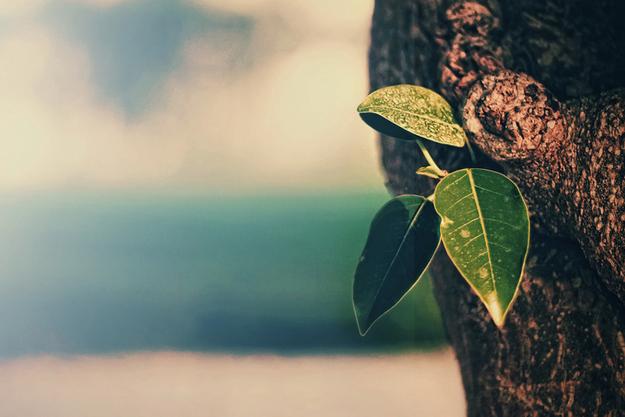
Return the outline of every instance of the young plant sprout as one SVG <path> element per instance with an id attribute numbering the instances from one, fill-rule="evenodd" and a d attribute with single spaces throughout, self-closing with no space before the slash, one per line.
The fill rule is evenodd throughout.
<path id="1" fill-rule="evenodd" d="M 443 97 L 428 89 L 412 85 L 397 85 L 379 89 L 365 98 L 358 108 L 358 112 L 365 123 L 385 135 L 416 142 L 429 165 L 416 169 L 418 174 L 439 180 L 433 194 L 427 197 L 416 195 L 399 195 L 384 205 L 373 219 L 367 240 L 355 274 L 353 289 L 353 302 L 360 334 L 365 334 L 376 320 L 396 305 L 424 274 L 437 250 L 441 240 L 449 258 L 486 307 L 495 324 L 501 328 L 518 292 L 529 247 L 530 224 L 528 210 L 518 187 L 505 175 L 491 170 L 475 168 L 465 168 L 449 173 L 437 166 L 421 139 L 448 146 L 467 147 L 472 154 L 465 131 L 454 120 L 452 109 Z"/>

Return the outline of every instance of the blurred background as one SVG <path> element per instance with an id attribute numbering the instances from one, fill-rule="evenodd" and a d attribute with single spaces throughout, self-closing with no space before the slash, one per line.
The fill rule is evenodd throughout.
<path id="1" fill-rule="evenodd" d="M 359 120 L 354 108 L 368 92 L 366 55 L 373 2 L 359 0 L 5 0 L 0 6 L 0 410 L 0 416 L 70 416 L 331 416 L 403 415 L 460 416 L 464 409 L 457 367 L 448 349 L 428 279 L 423 279 L 398 308 L 381 320 L 365 339 L 358 336 L 351 305 L 351 280 L 372 216 L 388 197 L 378 159 L 375 135 Z M 280 393 L 297 388 L 286 402 Z"/>

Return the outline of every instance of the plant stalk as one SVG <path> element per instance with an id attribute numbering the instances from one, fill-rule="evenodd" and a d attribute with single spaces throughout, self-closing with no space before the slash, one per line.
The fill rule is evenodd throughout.
<path id="1" fill-rule="evenodd" d="M 443 177 L 447 175 L 446 171 L 441 169 L 435 162 L 427 149 L 421 140 L 417 139 L 416 141 L 424 157 L 428 163 L 440 177 Z"/>

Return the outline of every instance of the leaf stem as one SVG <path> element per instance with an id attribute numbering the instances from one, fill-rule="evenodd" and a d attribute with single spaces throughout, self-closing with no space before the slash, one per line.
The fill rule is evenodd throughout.
<path id="1" fill-rule="evenodd" d="M 447 175 L 446 171 L 441 169 L 435 162 L 427 149 L 421 140 L 417 139 L 416 141 L 424 157 L 428 163 L 433 169 L 436 173 L 438 176 L 443 177 Z"/>

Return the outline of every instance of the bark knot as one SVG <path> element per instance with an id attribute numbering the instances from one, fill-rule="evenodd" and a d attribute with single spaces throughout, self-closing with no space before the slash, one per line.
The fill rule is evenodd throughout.
<path id="1" fill-rule="evenodd" d="M 496 75 L 487 75 L 474 85 L 467 97 L 463 110 L 463 121 L 472 140 L 493 159 L 500 161 L 520 160 L 530 158 L 538 158 L 536 150 L 544 151 L 545 147 L 557 146 L 566 136 L 565 119 L 561 112 L 561 105 L 544 86 L 527 75 L 504 70 Z"/>

